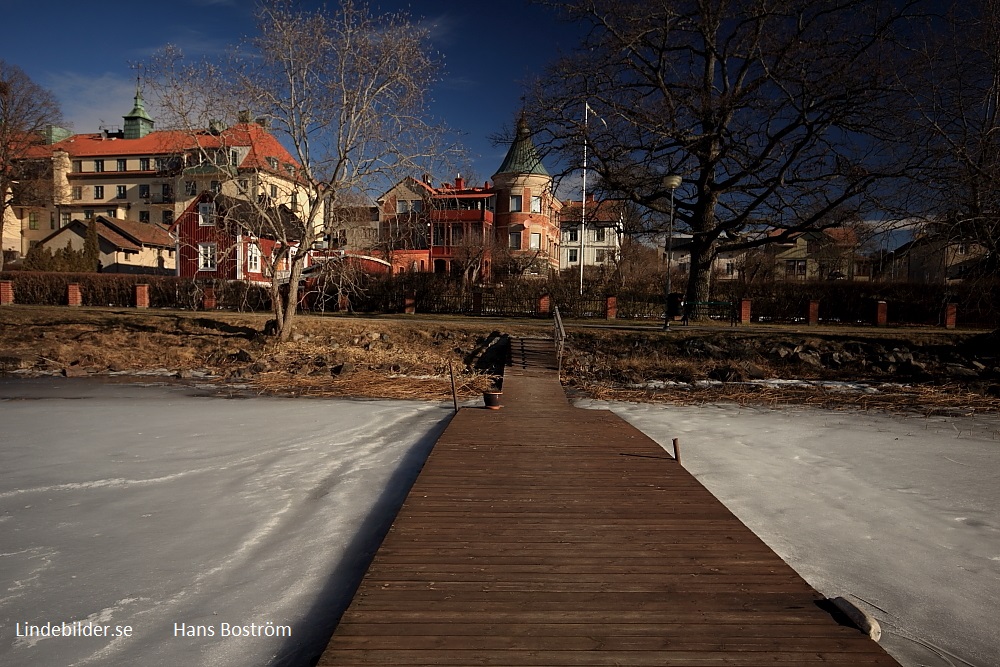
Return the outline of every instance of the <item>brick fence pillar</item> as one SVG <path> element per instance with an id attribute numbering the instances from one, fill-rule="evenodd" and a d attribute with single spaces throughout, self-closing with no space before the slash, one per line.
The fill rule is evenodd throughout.
<path id="1" fill-rule="evenodd" d="M 206 287 L 204 291 L 202 302 L 202 308 L 205 310 L 215 310 L 217 306 L 217 301 L 214 288 L 210 287 Z"/>
<path id="2" fill-rule="evenodd" d="M 875 323 L 876 326 L 887 326 L 887 301 L 880 300 L 876 302 Z"/>
<path id="3" fill-rule="evenodd" d="M 952 329 L 956 328 L 957 320 L 957 303 L 947 303 L 945 311 L 945 329 Z"/>
<path id="4" fill-rule="evenodd" d="M 548 295 L 542 295 L 538 300 L 537 309 L 539 315 L 549 315 L 551 308 L 551 297 Z"/>
<path id="5" fill-rule="evenodd" d="M 82 298 L 79 284 L 73 283 L 67 285 L 67 306 L 82 306 Z"/>
<path id="6" fill-rule="evenodd" d="M 472 309 L 474 314 L 478 315 L 482 315 L 483 311 L 483 301 L 484 299 L 482 291 L 474 291 L 472 297 Z"/>
<path id="7" fill-rule="evenodd" d="M 0 281 L 0 305 L 9 305 L 14 303 L 14 294 L 13 281 L 6 280 L 4 281 Z"/>
<path id="8" fill-rule="evenodd" d="M 136 308 L 149 308 L 149 284 L 135 284 L 135 300 Z"/>
<path id="9" fill-rule="evenodd" d="M 820 300 L 810 300 L 808 308 L 808 326 L 818 326 L 819 312 Z"/>
<path id="10" fill-rule="evenodd" d="M 751 317 L 751 306 L 752 300 L 748 299 L 743 299 L 739 302 L 738 323 L 750 323 Z"/>
<path id="11" fill-rule="evenodd" d="M 617 296 L 607 296 L 606 299 L 606 305 L 605 309 L 606 315 L 606 319 L 613 320 L 617 318 Z"/>
<path id="12" fill-rule="evenodd" d="M 407 291 L 404 296 L 404 314 L 415 314 L 416 310 L 416 294 L 412 291 Z"/>

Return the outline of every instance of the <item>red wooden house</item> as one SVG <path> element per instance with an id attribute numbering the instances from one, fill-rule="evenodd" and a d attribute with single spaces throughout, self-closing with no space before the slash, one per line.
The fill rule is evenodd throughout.
<path id="1" fill-rule="evenodd" d="M 281 243 L 267 230 L 276 225 L 284 225 L 286 238 L 297 239 L 298 235 L 294 233 L 300 223 L 290 208 L 284 205 L 275 206 L 263 212 L 249 202 L 224 195 L 205 192 L 193 200 L 169 229 L 177 244 L 177 274 L 184 277 L 241 280 L 259 284 L 271 283 L 270 260 Z M 287 262 L 274 268 L 280 274 L 288 269 Z M 309 266 L 310 256 L 305 266 Z"/>

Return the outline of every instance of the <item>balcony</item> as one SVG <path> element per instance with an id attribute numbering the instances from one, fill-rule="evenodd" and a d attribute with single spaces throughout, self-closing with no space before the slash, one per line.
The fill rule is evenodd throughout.
<path id="1" fill-rule="evenodd" d="M 441 209 L 431 209 L 431 222 L 481 222 L 493 225 L 494 219 L 494 211 L 474 209 L 469 210 Z"/>

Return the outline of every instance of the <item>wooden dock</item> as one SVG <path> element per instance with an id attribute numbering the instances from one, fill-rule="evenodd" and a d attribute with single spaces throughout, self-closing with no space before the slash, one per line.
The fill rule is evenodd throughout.
<path id="1" fill-rule="evenodd" d="M 502 410 L 461 409 L 436 444 L 321 659 L 319 665 L 685 665 L 898 665 L 879 645 L 854 628 L 840 625 L 817 604 L 824 599 L 655 442 L 611 412 L 571 408 L 556 376 L 550 341 L 514 340 L 512 364 L 505 373 Z"/>

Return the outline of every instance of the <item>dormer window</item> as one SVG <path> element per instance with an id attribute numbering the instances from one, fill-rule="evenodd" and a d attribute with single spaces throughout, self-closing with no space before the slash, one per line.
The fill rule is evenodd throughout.
<path id="1" fill-rule="evenodd" d="M 268 157 L 267 160 L 268 166 L 273 170 L 277 170 L 278 168 L 278 161 L 276 158 L 272 157 Z"/>
<path id="2" fill-rule="evenodd" d="M 234 150 L 230 150 L 229 157 L 229 161 L 231 166 L 238 166 L 239 162 L 239 158 L 238 151 Z"/>
<path id="3" fill-rule="evenodd" d="M 199 226 L 213 226 L 215 223 L 215 211 L 216 211 L 214 202 L 204 202 L 199 204 L 198 209 L 198 222 Z"/>

